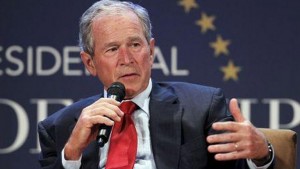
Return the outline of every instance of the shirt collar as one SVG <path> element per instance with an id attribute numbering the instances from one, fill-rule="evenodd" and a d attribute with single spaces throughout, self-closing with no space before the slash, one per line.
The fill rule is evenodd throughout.
<path id="1" fill-rule="evenodd" d="M 147 88 L 145 90 L 132 99 L 130 100 L 132 101 L 136 104 L 145 112 L 149 115 L 149 99 L 150 93 L 152 89 L 152 81 L 150 78 Z"/>

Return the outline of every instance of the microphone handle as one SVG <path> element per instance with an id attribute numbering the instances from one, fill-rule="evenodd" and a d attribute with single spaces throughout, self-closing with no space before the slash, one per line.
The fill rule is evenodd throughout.
<path id="1" fill-rule="evenodd" d="M 107 126 L 103 124 L 101 124 L 99 128 L 99 132 L 97 138 L 98 145 L 101 147 L 103 147 L 105 143 L 107 143 L 108 140 L 111 132 L 112 126 Z M 118 101 L 121 101 L 119 97 L 116 95 L 110 95 L 107 97 L 112 98 Z"/>
<path id="2" fill-rule="evenodd" d="M 112 126 L 107 126 L 103 124 L 101 124 L 98 136 L 97 137 L 97 141 L 99 146 L 102 147 L 103 147 L 106 142 L 107 144 L 107 142 L 109 138 L 109 136 L 111 132 Z"/>

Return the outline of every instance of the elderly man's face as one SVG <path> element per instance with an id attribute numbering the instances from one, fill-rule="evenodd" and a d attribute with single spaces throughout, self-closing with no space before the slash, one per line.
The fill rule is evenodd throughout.
<path id="1" fill-rule="evenodd" d="M 102 17 L 99 17 L 95 19 L 92 25 L 92 32 L 94 40 L 94 44 L 95 54 L 92 58 L 84 52 L 81 53 L 82 60 L 89 71 L 93 76 L 97 76 L 103 84 L 106 90 L 113 82 L 117 81 L 123 83 L 126 88 L 126 98 L 131 98 L 137 95 L 147 87 L 150 78 L 153 61 L 154 39 L 152 39 L 148 43 L 145 37 L 141 24 L 137 16 L 133 12 L 129 12 L 123 15 L 118 15 Z"/>

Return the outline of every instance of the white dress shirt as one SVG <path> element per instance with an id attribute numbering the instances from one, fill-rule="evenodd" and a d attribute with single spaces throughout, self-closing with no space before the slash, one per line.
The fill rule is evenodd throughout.
<path id="1" fill-rule="evenodd" d="M 132 115 L 133 120 L 137 131 L 138 141 L 136 161 L 133 169 L 156 169 L 156 167 L 151 146 L 150 136 L 149 123 L 150 116 L 149 109 L 149 104 L 150 98 L 149 96 L 152 89 L 152 83 L 151 78 L 146 89 L 141 93 L 132 99 L 133 102 L 138 105 L 140 109 L 137 109 Z M 62 156 L 62 163 L 65 169 L 79 169 L 81 164 L 81 157 L 78 161 L 65 160 L 64 155 L 64 148 L 61 154 Z M 100 158 L 99 167 L 101 169 L 105 169 L 105 164 L 106 164 L 109 145 L 109 139 L 108 142 L 100 149 L 99 154 Z M 248 166 L 252 169 L 266 169 L 270 166 L 271 162 L 265 166 L 257 167 L 251 160 L 247 160 Z M 104 91 L 104 97 L 107 97 L 107 93 L 108 92 Z M 274 157 L 271 158 L 274 159 Z"/>

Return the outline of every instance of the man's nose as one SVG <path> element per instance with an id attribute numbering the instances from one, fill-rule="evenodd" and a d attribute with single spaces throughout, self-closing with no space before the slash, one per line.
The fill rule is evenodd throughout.
<path id="1" fill-rule="evenodd" d="M 130 52 L 128 48 L 125 47 L 121 47 L 123 48 L 120 48 L 119 53 L 120 51 L 119 56 L 121 60 L 122 60 L 124 64 L 128 64 L 132 62 L 132 58 L 133 58 L 131 53 Z"/>

